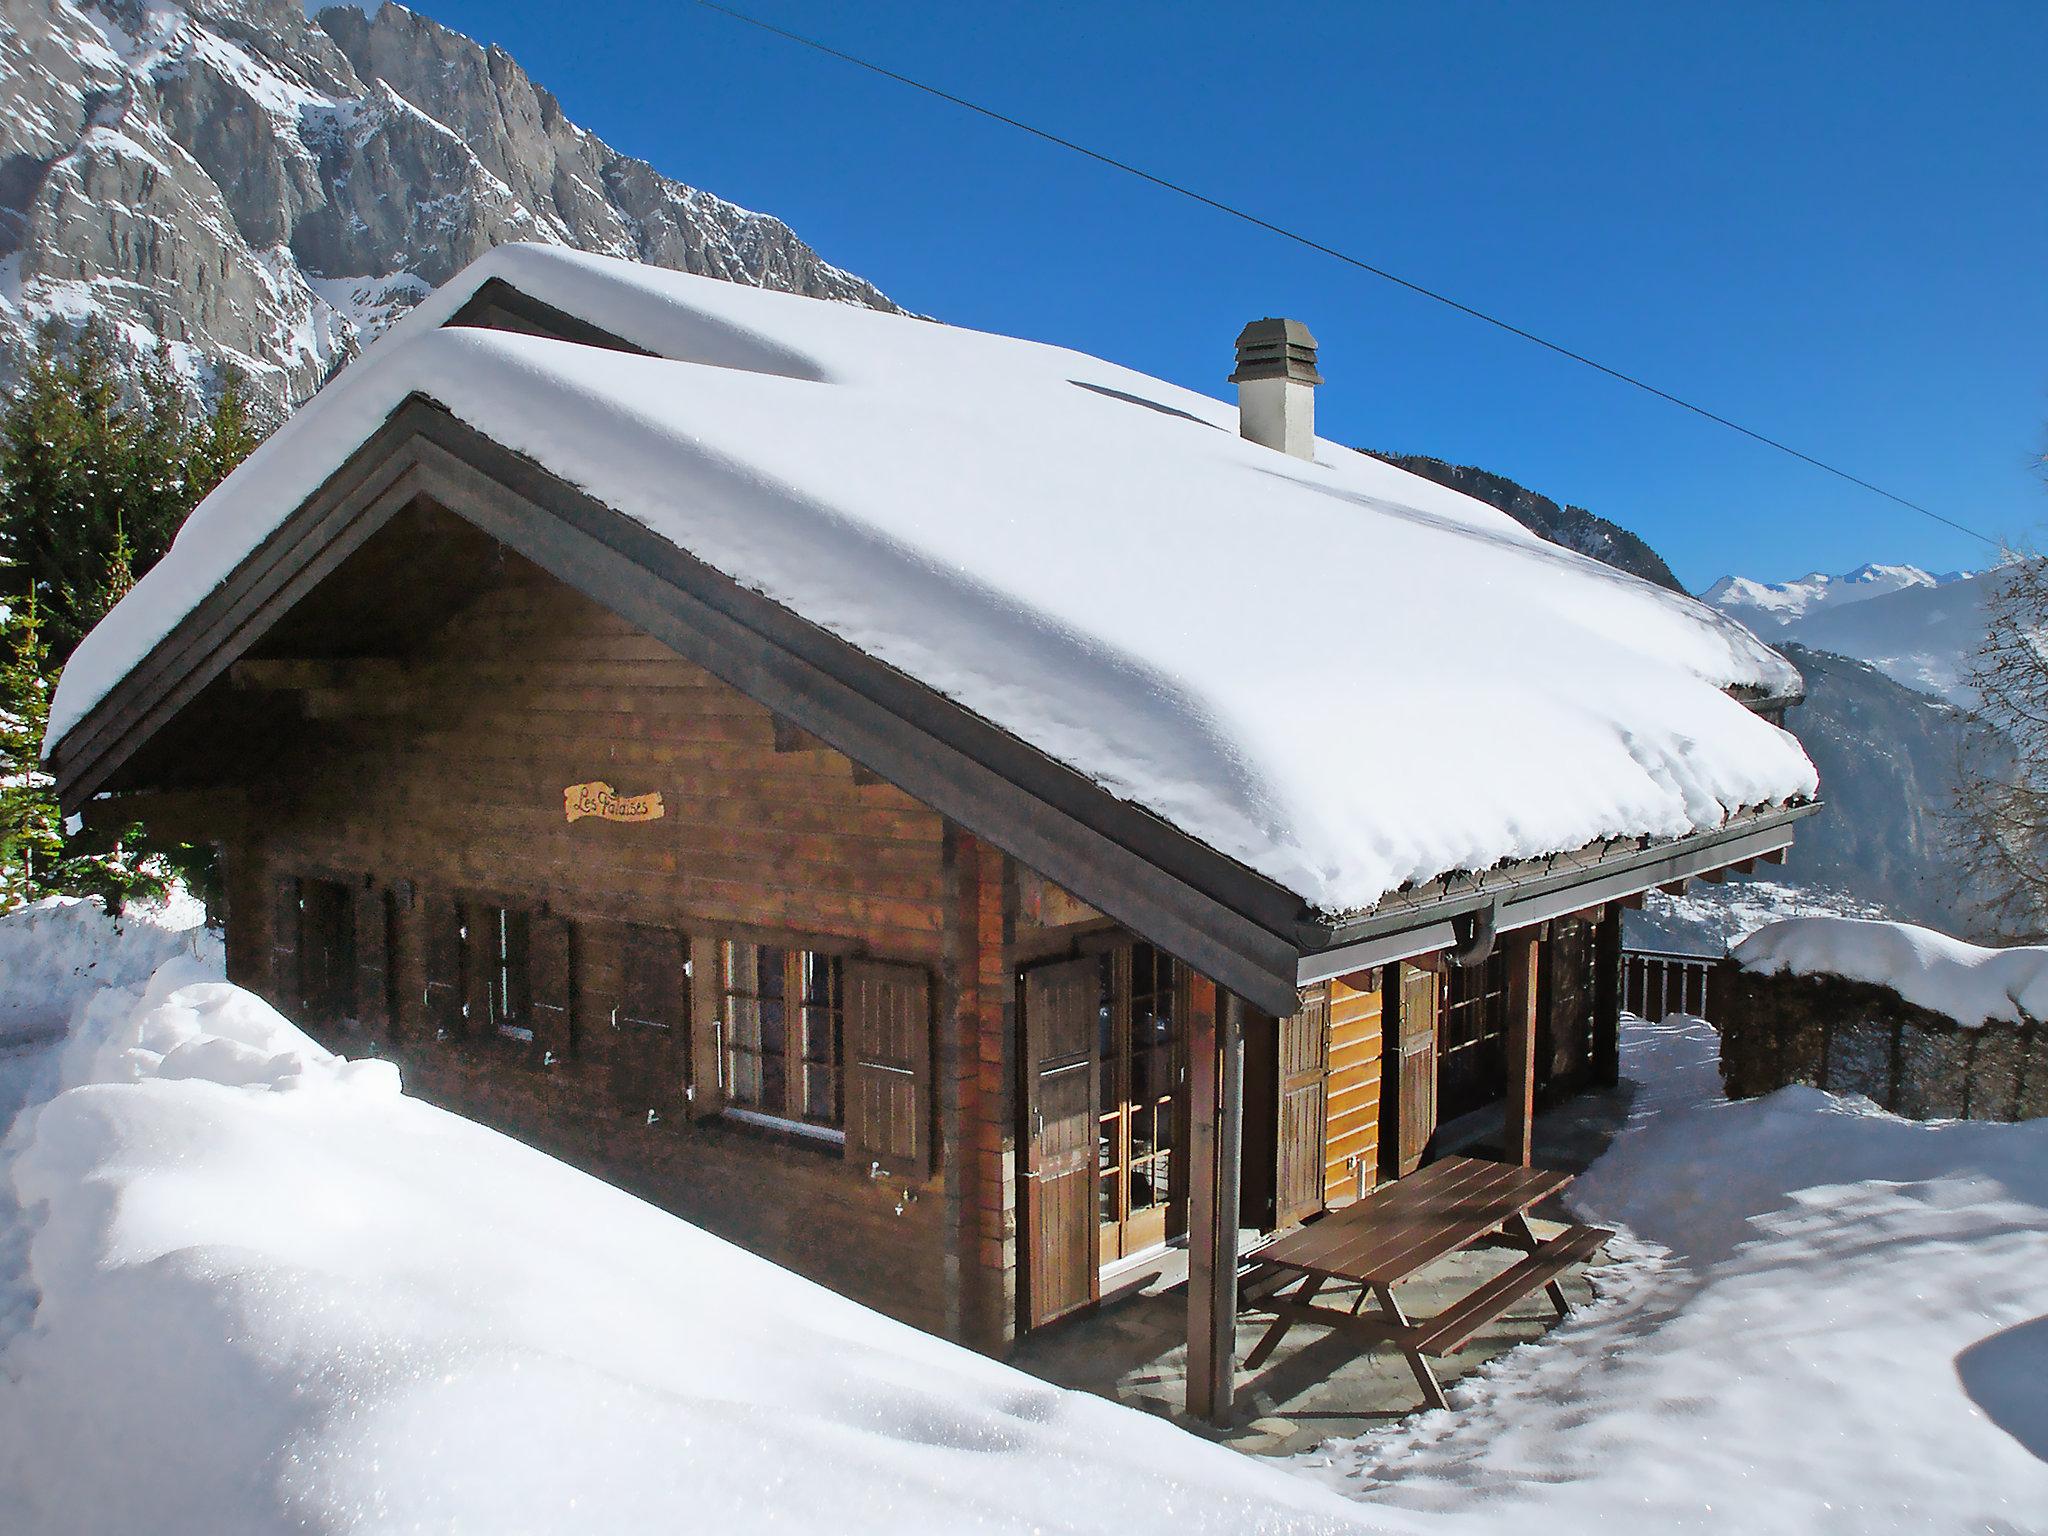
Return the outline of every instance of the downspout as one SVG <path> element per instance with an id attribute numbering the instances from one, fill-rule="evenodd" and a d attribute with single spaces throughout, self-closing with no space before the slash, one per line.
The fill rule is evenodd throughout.
<path id="1" fill-rule="evenodd" d="M 1471 968 L 1485 963 L 1494 949 L 1498 936 L 1503 898 L 1497 893 L 1487 905 L 1453 921 L 1454 927 L 1463 929 L 1458 944 L 1447 953 L 1451 963 L 1460 968 Z"/>

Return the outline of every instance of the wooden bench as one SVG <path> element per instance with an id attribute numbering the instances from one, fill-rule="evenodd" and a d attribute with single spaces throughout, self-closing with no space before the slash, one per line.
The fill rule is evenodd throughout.
<path id="1" fill-rule="evenodd" d="M 1274 1312 L 1275 1321 L 1244 1362 L 1248 1371 L 1266 1363 L 1293 1325 L 1307 1323 L 1334 1328 L 1367 1344 L 1390 1343 L 1404 1352 L 1428 1406 L 1443 1408 L 1447 1403 L 1428 1359 L 1454 1354 L 1526 1295 L 1545 1287 L 1560 1318 L 1568 1310 L 1558 1275 L 1591 1257 L 1612 1233 L 1578 1224 L 1547 1240 L 1537 1238 L 1526 1212 L 1571 1182 L 1565 1173 L 1451 1156 L 1284 1237 L 1258 1252 L 1239 1292 L 1244 1305 Z M 1430 1318 L 1409 1318 L 1392 1291 L 1429 1264 L 1493 1238 L 1522 1249 L 1523 1257 Z M 1315 1303 L 1317 1295 L 1331 1283 L 1358 1287 L 1358 1298 L 1348 1310 Z M 1378 1301 L 1377 1313 L 1363 1311 L 1368 1295 Z"/>

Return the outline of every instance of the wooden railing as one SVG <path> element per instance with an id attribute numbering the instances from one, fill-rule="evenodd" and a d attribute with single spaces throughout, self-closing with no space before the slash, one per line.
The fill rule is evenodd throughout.
<path id="1" fill-rule="evenodd" d="M 1710 1018 L 1709 980 L 1716 960 L 1709 956 L 1643 949 L 1625 948 L 1621 957 L 1621 1010 L 1651 1022 L 1679 1013 Z"/>

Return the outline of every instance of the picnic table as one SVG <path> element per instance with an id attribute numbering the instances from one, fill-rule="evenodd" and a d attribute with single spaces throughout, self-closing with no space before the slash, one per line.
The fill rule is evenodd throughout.
<path id="1" fill-rule="evenodd" d="M 1527 1212 L 1570 1182 L 1569 1174 L 1464 1157 L 1445 1157 L 1275 1241 L 1255 1254 L 1241 1290 L 1246 1304 L 1276 1313 L 1274 1322 L 1244 1363 L 1248 1371 L 1262 1366 L 1295 1324 L 1308 1323 L 1339 1329 L 1369 1344 L 1390 1343 L 1403 1351 L 1429 1407 L 1447 1406 L 1429 1359 L 1453 1354 L 1522 1298 L 1542 1285 L 1561 1318 L 1568 1308 L 1557 1276 L 1592 1255 L 1613 1233 L 1577 1224 L 1546 1240 L 1535 1236 Z M 1410 1318 L 1396 1299 L 1393 1287 L 1440 1258 L 1488 1241 L 1503 1241 L 1524 1251 L 1522 1258 L 1431 1317 Z M 1317 1303 L 1317 1295 L 1332 1285 L 1357 1288 L 1357 1298 L 1348 1309 Z M 1377 1313 L 1363 1311 L 1368 1295 L 1379 1303 Z"/>

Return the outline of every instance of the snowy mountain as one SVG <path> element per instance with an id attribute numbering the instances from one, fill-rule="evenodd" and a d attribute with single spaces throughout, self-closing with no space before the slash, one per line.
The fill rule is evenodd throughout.
<path id="1" fill-rule="evenodd" d="M 40 325 L 104 315 L 139 355 L 163 337 L 180 365 L 201 379 L 231 361 L 273 402 L 296 404 L 389 321 L 488 248 L 516 239 L 554 242 L 746 283 L 894 310 L 874 286 L 826 263 L 784 224 L 662 176 L 576 126 L 513 59 L 389 2 L 375 12 L 331 7 L 310 20 L 300 0 L 0 0 L 0 389 L 10 383 Z"/>
<path id="2" fill-rule="evenodd" d="M 1905 590 L 1938 587 L 1966 578 L 1970 573 L 1958 572 L 1936 575 L 1915 566 L 1871 563 L 1839 576 L 1815 572 L 1792 581 L 1772 584 L 1737 575 L 1723 576 L 1702 593 L 1703 600 L 1740 619 L 1767 638 L 1774 629 L 1829 610 L 1856 604 Z"/>
<path id="3" fill-rule="evenodd" d="M 1863 602 L 1820 609 L 1768 636 L 1774 642 L 1789 641 L 1866 662 L 1902 685 L 1968 708 L 1975 698 L 1963 680 L 1987 633 L 1986 595 L 1999 572 L 1991 571 L 1927 585 L 1911 585 Z"/>

